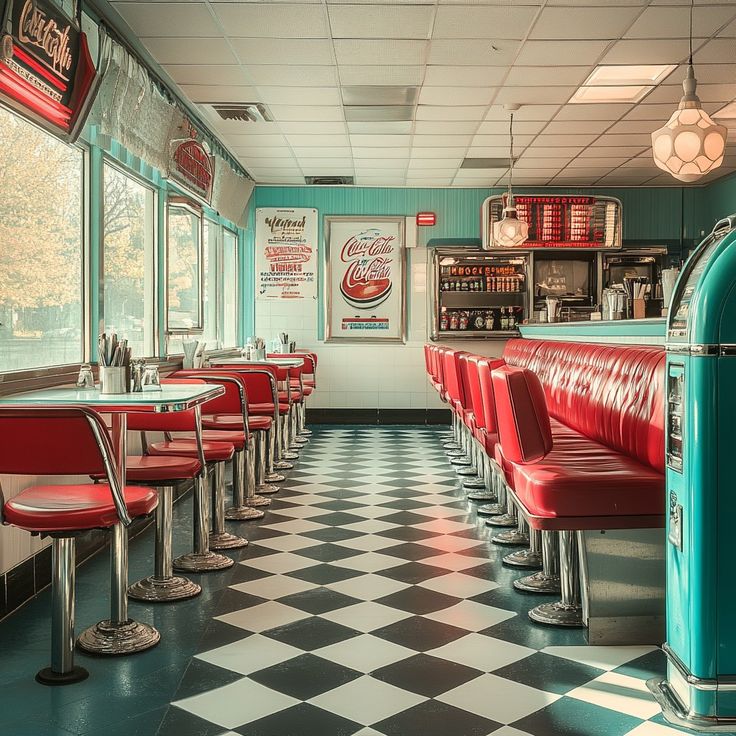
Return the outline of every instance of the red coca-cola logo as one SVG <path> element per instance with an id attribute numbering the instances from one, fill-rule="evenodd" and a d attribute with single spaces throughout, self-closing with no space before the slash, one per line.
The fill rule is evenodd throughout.
<path id="1" fill-rule="evenodd" d="M 377 230 L 370 230 L 355 236 L 351 236 L 343 245 L 340 256 L 341 261 L 348 264 L 340 285 L 341 294 L 348 304 L 358 309 L 370 309 L 383 303 L 390 295 L 392 287 L 391 273 L 394 236 L 384 236 Z"/>

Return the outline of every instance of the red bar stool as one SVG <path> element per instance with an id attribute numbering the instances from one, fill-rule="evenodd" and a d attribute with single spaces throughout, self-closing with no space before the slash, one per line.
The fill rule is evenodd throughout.
<path id="1" fill-rule="evenodd" d="M 312 392 L 311 388 L 307 389 L 303 386 L 302 376 L 304 369 L 305 355 L 298 353 L 284 353 L 280 354 L 268 354 L 268 358 L 293 358 L 303 361 L 301 366 L 287 367 L 283 390 L 279 392 L 280 400 L 288 399 L 290 406 L 290 411 L 288 416 L 287 439 L 289 450 L 297 454 L 290 459 L 296 459 L 299 449 L 308 442 L 308 438 L 299 436 L 300 417 L 304 413 L 305 390 Z"/>
<path id="2" fill-rule="evenodd" d="M 277 393 L 278 401 L 287 405 L 288 409 L 285 414 L 280 414 L 278 431 L 281 438 L 280 463 L 288 462 L 288 469 L 293 468 L 291 461 L 299 458 L 298 451 L 299 447 L 293 443 L 293 423 L 295 412 L 294 407 L 296 402 L 301 400 L 301 394 L 290 387 L 291 369 L 283 366 L 274 365 L 273 369 L 276 377 L 278 389 Z M 270 354 L 266 357 L 276 358 L 289 357 L 282 354 Z M 277 467 L 287 467 L 278 464 Z"/>
<path id="3" fill-rule="evenodd" d="M 305 398 L 310 396 L 317 388 L 316 370 L 317 366 L 317 354 L 310 352 L 298 352 L 295 354 L 303 357 L 305 361 L 300 378 L 300 382 Z M 299 435 L 305 437 L 309 437 L 313 432 L 306 427 L 306 404 L 303 403 L 299 418 Z"/>
<path id="4" fill-rule="evenodd" d="M 94 529 L 111 529 L 120 524 L 129 525 L 131 519 L 146 516 L 157 507 L 157 495 L 149 488 L 133 486 L 121 488 L 114 463 L 112 443 L 107 428 L 99 415 L 84 407 L 0 409 L 0 473 L 19 475 L 61 475 L 65 476 L 102 474 L 107 482 L 101 484 L 39 485 L 28 487 L 4 504 L 4 522 L 35 534 L 52 537 L 52 618 L 51 665 L 35 675 L 38 682 L 50 685 L 68 684 L 85 679 L 88 675 L 86 669 L 74 665 L 75 538 L 86 531 Z M 153 644 L 157 643 L 160 637 L 155 629 L 151 629 Z"/>

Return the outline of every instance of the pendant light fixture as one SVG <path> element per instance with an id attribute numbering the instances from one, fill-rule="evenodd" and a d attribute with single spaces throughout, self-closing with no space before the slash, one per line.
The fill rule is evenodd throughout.
<path id="1" fill-rule="evenodd" d="M 514 111 L 519 109 L 519 105 L 507 106 L 510 111 L 510 128 L 509 179 L 506 205 L 503 209 L 501 219 L 493 224 L 493 242 L 498 247 L 509 248 L 521 246 L 528 238 L 529 226 L 526 222 L 519 220 L 513 197 L 513 170 L 514 162 L 513 139 L 513 117 Z"/>
<path id="2" fill-rule="evenodd" d="M 652 133 L 652 148 L 654 160 L 657 166 L 683 182 L 693 182 L 722 165 L 726 142 L 727 129 L 713 121 L 702 108 L 702 104 L 696 93 L 697 81 L 694 76 L 693 59 L 693 18 L 694 0 L 690 2 L 690 30 L 689 34 L 690 52 L 686 78 L 683 82 L 684 93 L 678 107 L 665 126 Z"/>

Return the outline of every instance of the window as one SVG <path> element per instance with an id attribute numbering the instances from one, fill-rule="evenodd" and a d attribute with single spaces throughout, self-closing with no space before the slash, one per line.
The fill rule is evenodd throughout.
<path id="1" fill-rule="evenodd" d="M 224 314 L 223 315 L 223 326 L 222 339 L 224 347 L 235 347 L 238 343 L 238 313 L 239 309 L 238 290 L 238 269 L 237 246 L 237 235 L 224 227 L 223 232 L 223 282 L 222 297 Z"/>
<path id="2" fill-rule="evenodd" d="M 0 109 L 0 279 L 0 371 L 5 371 L 74 363 L 83 360 L 83 151 L 67 145 L 8 111 Z"/>
<path id="3" fill-rule="evenodd" d="M 221 299 L 219 293 L 218 279 L 220 268 L 221 227 L 217 223 L 206 219 L 204 227 L 204 328 L 202 340 L 206 342 L 206 349 L 217 349 L 220 344 L 220 332 L 219 328 Z"/>
<path id="4" fill-rule="evenodd" d="M 203 261 L 202 254 L 202 218 L 199 210 L 191 206 L 173 201 L 168 206 L 167 281 L 167 328 L 169 332 L 196 332 L 201 333 L 203 325 L 202 298 Z"/>
<path id="5" fill-rule="evenodd" d="M 104 191 L 104 221 L 103 284 L 105 331 L 116 331 L 119 336 L 127 338 L 134 356 L 151 356 L 155 354 L 154 338 L 155 306 L 154 191 L 106 162 L 103 169 Z"/>

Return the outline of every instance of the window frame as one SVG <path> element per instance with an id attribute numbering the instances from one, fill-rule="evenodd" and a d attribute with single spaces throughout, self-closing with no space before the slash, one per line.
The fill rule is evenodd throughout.
<path id="1" fill-rule="evenodd" d="M 151 218 L 152 252 L 150 256 L 152 265 L 151 284 L 152 297 L 150 334 L 149 339 L 154 351 L 151 355 L 134 356 L 138 358 L 156 358 L 160 355 L 159 344 L 160 330 L 158 310 L 159 298 L 159 206 L 158 189 L 154 184 L 125 166 L 119 160 L 103 152 L 100 163 L 99 180 L 99 228 L 98 281 L 99 285 L 98 296 L 98 319 L 101 326 L 105 324 L 104 271 L 105 257 L 105 201 L 104 197 L 105 177 L 105 167 L 109 166 L 138 184 L 148 191 L 151 197 Z M 97 336 L 90 334 L 90 346 Z"/>
<path id="2" fill-rule="evenodd" d="M 205 214 L 203 208 L 195 201 L 187 197 L 170 193 L 166 200 L 164 218 L 165 247 L 164 280 L 164 324 L 165 334 L 167 338 L 172 335 L 202 335 L 204 330 L 204 230 Z M 187 210 L 198 218 L 199 222 L 198 253 L 198 307 L 197 324 L 187 328 L 172 328 L 169 324 L 169 297 L 170 247 L 169 229 L 170 213 L 172 208 L 179 208 Z"/>
<path id="3" fill-rule="evenodd" d="M 236 228 L 231 228 L 224 224 L 221 224 L 221 256 L 223 263 L 222 273 L 223 277 L 223 282 L 221 291 L 223 304 L 222 317 L 222 341 L 223 349 L 227 350 L 238 347 L 242 317 L 241 311 L 243 304 L 243 297 L 240 279 L 240 251 L 239 234 Z M 225 345 L 225 307 L 224 298 L 225 294 L 224 279 L 224 269 L 225 235 L 227 233 L 231 234 L 234 242 L 234 261 L 235 265 L 233 277 L 235 286 L 235 322 L 234 327 L 235 339 L 235 344 L 231 346 Z"/>

